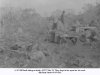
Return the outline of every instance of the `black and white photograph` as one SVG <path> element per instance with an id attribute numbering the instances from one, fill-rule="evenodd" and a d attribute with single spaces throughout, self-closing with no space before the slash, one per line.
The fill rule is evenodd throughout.
<path id="1" fill-rule="evenodd" d="M 0 68 L 59 68 L 93 68 L 100 68 L 100 0 L 0 0 Z"/>

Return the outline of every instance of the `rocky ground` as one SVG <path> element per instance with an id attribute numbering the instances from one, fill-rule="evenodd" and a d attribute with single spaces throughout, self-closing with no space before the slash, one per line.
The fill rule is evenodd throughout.
<path id="1" fill-rule="evenodd" d="M 21 44 L 18 44 L 22 47 L 21 48 L 19 47 L 18 49 L 10 48 L 15 45 L 14 44 L 10 46 L 6 45 L 7 41 L 6 44 L 4 41 L 0 41 L 1 42 L 0 45 L 1 43 L 0 50 L 0 67 L 3 68 L 99 68 L 100 66 L 100 43 L 97 44 L 95 48 L 91 48 L 90 46 L 86 45 L 85 46 L 79 41 L 75 44 L 77 45 L 72 45 L 71 43 L 67 43 L 63 45 L 59 45 L 47 42 L 42 39 L 41 39 L 37 41 L 32 42 L 34 43 L 31 49 L 27 48 L 31 43 L 26 44 L 26 42 L 22 44 L 22 42 L 18 42 Z M 39 37 L 42 38 L 42 36 Z"/>

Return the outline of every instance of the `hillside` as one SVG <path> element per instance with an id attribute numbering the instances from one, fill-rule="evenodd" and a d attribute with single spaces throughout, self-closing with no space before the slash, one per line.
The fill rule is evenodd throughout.
<path id="1" fill-rule="evenodd" d="M 97 41 L 90 42 L 93 44 L 84 43 L 84 37 L 81 37 L 78 34 L 80 34 L 74 31 L 76 30 L 70 31 L 71 27 L 76 26 L 77 28 L 79 22 L 81 26 L 85 26 L 87 24 L 95 26 L 98 29 L 96 33 L 98 33 L 95 35 L 100 35 L 99 31 L 100 23 L 100 5 L 96 5 L 98 6 L 94 6 L 90 11 L 90 9 L 85 12 L 81 14 L 76 15 L 72 13 L 70 13 L 64 14 L 64 25 L 59 21 L 58 20 L 57 25 L 61 26 L 62 28 L 59 27 L 59 30 L 57 30 L 58 36 L 54 36 L 56 40 L 53 40 L 49 33 L 54 23 L 50 21 L 56 18 L 57 20 L 62 13 L 62 11 L 56 11 L 56 14 L 55 12 L 49 17 L 41 17 L 41 15 L 37 13 L 34 9 L 30 9 L 10 8 L 4 8 L 0 9 L 0 67 L 3 68 L 100 68 L 100 37 L 97 37 L 95 40 Z M 67 37 L 63 36 L 60 39 L 61 39 L 59 42 L 59 37 L 61 32 L 61 34 L 67 34 L 68 32 L 68 36 Z M 76 38 L 77 39 L 75 44 L 75 39 Z M 80 38 L 83 40 L 81 41 L 80 42 Z M 77 35 L 79 36 L 73 36 L 77 34 Z M 67 41 L 64 39 L 67 38 Z M 92 20 L 93 22 L 93 23 L 91 22 Z M 89 24 L 92 23 L 92 25 Z M 74 38 L 74 39 L 70 39 L 73 38 Z"/>

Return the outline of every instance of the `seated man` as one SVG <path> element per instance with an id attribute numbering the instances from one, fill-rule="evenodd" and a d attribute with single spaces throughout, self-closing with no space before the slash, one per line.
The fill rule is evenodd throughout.
<path id="1" fill-rule="evenodd" d="M 91 31 L 91 35 L 88 37 L 86 37 L 90 40 L 91 44 L 93 42 L 97 42 L 98 40 L 97 35 L 95 31 Z"/>
<path id="2" fill-rule="evenodd" d="M 88 29 L 86 29 L 84 34 L 80 36 L 82 37 L 81 38 L 80 41 L 84 43 L 82 44 L 88 44 L 92 46 L 95 44 L 93 43 L 96 43 L 98 41 L 97 34 L 94 30 Z"/>

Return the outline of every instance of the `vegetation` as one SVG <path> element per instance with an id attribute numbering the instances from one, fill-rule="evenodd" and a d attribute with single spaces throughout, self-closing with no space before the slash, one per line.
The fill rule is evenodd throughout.
<path id="1" fill-rule="evenodd" d="M 20 68 L 46 68 L 95 68 L 100 67 L 100 59 L 99 61 L 100 55 L 100 8 L 100 4 L 98 4 L 95 6 L 88 7 L 88 9 L 85 9 L 85 12 L 77 15 L 72 13 L 66 13 L 65 9 L 64 11 L 57 12 L 60 14 L 56 15 L 54 14 L 49 17 L 41 17 L 34 9 L 30 9 L 10 8 L 1 8 L 0 15 L 0 67 L 11 68 L 9 67 Z"/>

